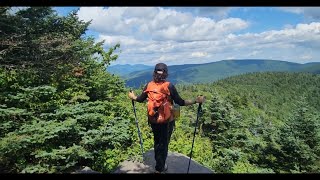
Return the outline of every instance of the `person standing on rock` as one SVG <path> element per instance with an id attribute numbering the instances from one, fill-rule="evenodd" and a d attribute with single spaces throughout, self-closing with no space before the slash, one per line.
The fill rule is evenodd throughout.
<path id="1" fill-rule="evenodd" d="M 148 99 L 148 121 L 151 126 L 154 137 L 154 148 L 156 164 L 155 169 L 155 173 L 162 173 L 167 171 L 168 167 L 166 163 L 168 152 L 168 148 L 170 140 L 175 124 L 174 108 L 174 104 L 181 106 L 185 106 L 192 105 L 198 103 L 202 103 L 206 100 L 204 96 L 199 96 L 192 100 L 185 100 L 181 98 L 174 85 L 170 82 L 165 79 L 168 77 L 168 68 L 166 64 L 162 63 L 157 63 L 154 69 L 153 76 L 153 80 L 146 84 L 144 88 L 142 93 L 137 97 L 132 90 L 128 95 L 130 99 L 141 103 Z"/>

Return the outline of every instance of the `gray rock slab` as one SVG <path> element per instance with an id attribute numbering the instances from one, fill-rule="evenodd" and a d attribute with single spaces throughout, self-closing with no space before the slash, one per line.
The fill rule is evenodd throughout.
<path id="1" fill-rule="evenodd" d="M 95 171 L 91 169 L 92 168 L 85 166 L 87 167 L 83 167 L 83 168 L 72 173 L 73 174 L 100 174 L 100 172 Z"/>
<path id="2" fill-rule="evenodd" d="M 125 162 L 120 163 L 119 167 L 112 173 L 136 173 L 140 174 L 147 173 L 153 173 L 153 168 L 149 166 L 139 162 L 127 161 L 123 161 Z"/>
<path id="3" fill-rule="evenodd" d="M 153 149 L 144 154 L 144 162 L 143 164 L 138 162 L 126 161 L 122 162 L 119 166 L 114 172 L 115 173 L 153 173 L 154 171 L 155 164 L 154 153 Z M 189 157 L 179 153 L 168 152 L 168 156 L 166 162 L 168 166 L 167 174 L 175 173 L 186 174 L 188 169 L 189 160 L 190 158 Z M 210 174 L 215 172 L 191 159 L 189 171 L 190 174 Z"/>

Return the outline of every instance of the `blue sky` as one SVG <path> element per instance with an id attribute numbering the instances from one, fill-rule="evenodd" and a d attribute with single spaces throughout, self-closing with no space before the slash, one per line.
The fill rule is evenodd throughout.
<path id="1" fill-rule="evenodd" d="M 81 20 L 87 21 L 92 20 L 86 35 L 95 37 L 96 41 L 106 40 L 103 46 L 107 49 L 120 42 L 119 59 L 112 64 L 140 64 L 153 65 L 159 62 L 164 62 L 168 65 L 202 63 L 231 59 L 267 59 L 282 60 L 299 63 L 320 62 L 320 7 L 53 7 L 61 15 L 67 15 L 70 11 L 78 9 L 78 15 Z"/>

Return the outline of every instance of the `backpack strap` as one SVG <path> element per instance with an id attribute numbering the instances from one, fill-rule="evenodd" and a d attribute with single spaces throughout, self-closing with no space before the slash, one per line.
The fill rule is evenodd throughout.
<path id="1" fill-rule="evenodd" d="M 147 84 L 147 88 L 143 91 L 147 93 L 150 92 L 155 92 L 165 94 L 169 96 L 170 96 L 170 92 L 169 87 L 170 82 L 166 81 L 162 83 L 161 82 L 161 86 L 157 86 L 160 84 L 153 82 L 155 81 L 152 81 Z"/>

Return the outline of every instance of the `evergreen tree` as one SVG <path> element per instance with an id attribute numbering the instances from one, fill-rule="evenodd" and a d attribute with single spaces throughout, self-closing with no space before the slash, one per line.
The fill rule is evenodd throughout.
<path id="1" fill-rule="evenodd" d="M 319 160 L 319 143 L 320 145 L 318 117 L 309 111 L 309 107 L 306 101 L 305 97 L 303 97 L 302 100 L 298 101 L 296 110 L 293 113 L 292 118 L 287 121 L 285 125 L 281 128 L 281 132 L 279 140 L 279 144 L 281 144 L 282 148 L 282 155 L 280 159 L 282 165 L 285 171 L 297 172 L 318 172 L 319 168 L 317 164 Z"/>
<path id="2" fill-rule="evenodd" d="M 110 172 L 125 156 L 109 156 L 115 152 L 127 151 L 125 150 L 132 145 L 132 136 L 134 125 L 132 121 L 126 104 L 121 101 L 125 88 L 122 80 L 106 71 L 106 67 L 118 57 L 113 52 L 121 46 L 116 45 L 105 51 L 102 42 L 95 43 L 93 38 L 84 36 L 89 23 L 78 20 L 76 11 L 64 17 L 60 17 L 49 7 L 30 7 L 11 14 L 9 8 L 0 8 L 0 27 L 1 31 L 0 56 L 0 138 L 0 162 L 1 172 L 52 173 L 70 172 L 81 166 L 89 166 L 99 171 Z M 106 161 L 110 162 L 110 158 L 112 163 L 106 165 Z"/>

